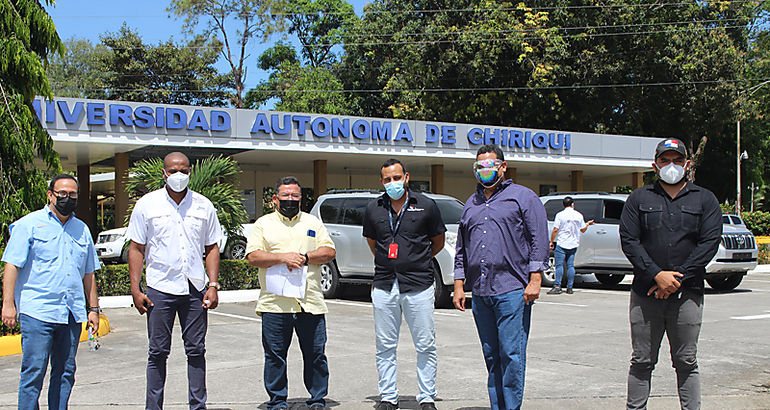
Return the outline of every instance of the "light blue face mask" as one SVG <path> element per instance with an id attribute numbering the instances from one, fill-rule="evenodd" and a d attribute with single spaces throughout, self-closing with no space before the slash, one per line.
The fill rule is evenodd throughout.
<path id="1" fill-rule="evenodd" d="M 385 189 L 388 196 L 393 199 L 396 200 L 400 199 L 404 194 L 405 192 L 404 184 L 404 180 L 394 181 L 384 184 Z"/>

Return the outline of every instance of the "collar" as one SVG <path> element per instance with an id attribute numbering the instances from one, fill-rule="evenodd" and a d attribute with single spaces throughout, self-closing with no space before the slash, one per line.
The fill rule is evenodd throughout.
<path id="1" fill-rule="evenodd" d="M 491 196 L 490 195 L 490 199 L 496 195 L 499 191 L 503 190 L 514 183 L 511 179 L 504 179 L 503 181 L 496 186 L 495 190 Z M 485 188 L 482 184 L 478 183 L 476 189 L 478 194 L 482 196 L 486 200 L 484 193 Z"/>
<path id="2" fill-rule="evenodd" d="M 192 200 L 192 192 L 188 187 L 185 195 L 182 199 L 179 204 L 176 203 L 173 198 L 171 198 L 165 185 L 162 189 L 163 189 L 166 198 L 175 208 L 179 208 L 180 207 L 187 202 L 193 201 Z"/>
<path id="3" fill-rule="evenodd" d="M 700 187 L 692 183 L 691 181 L 687 180 L 685 186 L 679 192 L 676 196 L 677 198 L 691 191 L 700 191 Z M 648 189 L 659 194 L 668 195 L 658 179 L 654 183 L 648 186 Z"/>
<path id="4" fill-rule="evenodd" d="M 387 193 L 383 193 L 378 199 L 378 204 L 384 207 L 389 210 L 393 210 L 392 209 L 390 198 Z M 404 195 L 407 195 L 407 199 L 405 202 L 404 206 L 418 202 L 416 196 L 407 189 Z"/>
<path id="5" fill-rule="evenodd" d="M 299 220 L 300 216 L 302 213 L 302 211 L 299 211 L 293 218 L 289 218 L 280 213 L 281 212 L 276 209 L 274 212 L 278 215 L 279 220 L 283 221 L 284 222 L 295 222 Z"/>
<path id="6" fill-rule="evenodd" d="M 44 208 L 47 212 L 50 218 L 51 218 L 57 222 L 62 226 L 63 226 L 69 222 L 74 216 L 74 210 L 73 212 L 67 219 L 63 225 L 61 221 L 51 208 L 49 203 L 44 206 Z"/>

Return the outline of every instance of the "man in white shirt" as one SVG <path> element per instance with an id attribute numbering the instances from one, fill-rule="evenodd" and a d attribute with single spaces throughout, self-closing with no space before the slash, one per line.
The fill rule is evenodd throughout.
<path id="1" fill-rule="evenodd" d="M 555 281 L 552 289 L 547 294 L 552 295 L 561 293 L 561 287 L 565 262 L 567 266 L 567 286 L 566 293 L 573 294 L 573 284 L 575 275 L 574 262 L 574 258 L 578 248 L 580 239 L 580 234 L 585 232 L 589 226 L 594 224 L 593 220 L 585 222 L 582 214 L 574 209 L 574 202 L 572 198 L 568 196 L 563 199 L 564 210 L 556 214 L 554 221 L 554 225 L 550 240 L 550 248 L 554 251 L 555 275 Z"/>
<path id="2" fill-rule="evenodd" d="M 218 301 L 219 242 L 221 231 L 215 208 L 207 198 L 188 189 L 190 160 L 181 152 L 172 152 L 164 158 L 163 176 L 166 181 L 165 187 L 145 195 L 137 202 L 131 215 L 127 235 L 131 241 L 129 247 L 129 272 L 134 305 L 141 315 L 147 313 L 149 348 L 147 375 L 146 409 L 162 409 L 166 374 L 166 360 L 170 352 L 172 325 L 178 314 L 188 363 L 188 394 L 190 409 L 206 409 L 206 388 L 205 337 L 207 329 L 207 310 L 216 308 Z M 140 287 L 143 265 L 146 261 L 146 295 Z"/>

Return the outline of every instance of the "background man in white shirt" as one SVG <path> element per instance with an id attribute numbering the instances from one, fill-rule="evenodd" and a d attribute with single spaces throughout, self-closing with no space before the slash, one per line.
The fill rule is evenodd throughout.
<path id="1" fill-rule="evenodd" d="M 550 248 L 554 251 L 555 275 L 555 281 L 552 289 L 546 294 L 560 294 L 565 262 L 567 266 L 567 286 L 566 293 L 571 294 L 575 275 L 574 262 L 574 258 L 578 248 L 580 239 L 580 234 L 585 232 L 589 226 L 594 224 L 593 219 L 586 223 L 582 214 L 574 209 L 574 202 L 572 198 L 568 196 L 563 199 L 564 210 L 556 214 L 554 221 L 554 225 L 550 240 Z"/>
<path id="2" fill-rule="evenodd" d="M 166 360 L 170 352 L 171 334 L 175 316 L 179 317 L 188 365 L 189 404 L 191 409 L 204 409 L 207 398 L 206 389 L 205 337 L 207 329 L 207 309 L 215 309 L 218 303 L 219 242 L 221 231 L 215 208 L 207 198 L 187 188 L 190 172 L 190 160 L 181 152 L 172 152 L 164 158 L 163 176 L 166 181 L 165 187 L 147 194 L 137 202 L 131 215 L 127 234 L 131 242 L 129 246 L 129 272 L 134 305 L 141 315 L 147 313 L 149 344 L 147 375 L 146 409 L 162 409 L 166 374 Z M 144 261 L 146 265 L 147 292 L 143 294 L 140 285 Z"/>

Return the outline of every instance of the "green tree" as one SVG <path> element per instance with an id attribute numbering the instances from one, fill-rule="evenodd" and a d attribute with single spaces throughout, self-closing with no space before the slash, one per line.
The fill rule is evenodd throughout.
<path id="1" fill-rule="evenodd" d="M 215 206 L 220 223 L 229 236 L 240 234 L 242 224 L 248 222 L 248 216 L 242 202 L 238 188 L 238 177 L 241 171 L 236 162 L 230 157 L 225 157 L 221 156 L 211 156 L 195 162 L 192 166 L 188 188 L 208 198 Z M 159 158 L 150 158 L 138 162 L 128 171 L 131 176 L 126 188 L 132 198 L 138 198 L 147 193 L 165 187 L 162 171 L 163 167 L 163 160 Z M 128 224 L 128 216 L 124 223 Z"/>
<path id="2" fill-rule="evenodd" d="M 80 39 L 72 38 L 65 41 L 66 52 L 62 55 L 56 55 L 52 56 L 47 72 L 53 95 L 61 97 L 107 99 L 108 78 L 111 76 L 105 64 L 110 50 L 102 44 L 92 44 L 88 39 Z"/>
<path id="3" fill-rule="evenodd" d="M 138 33 L 124 24 L 117 33 L 106 33 L 101 36 L 101 42 L 111 51 L 103 56 L 103 67 L 109 74 L 106 81 L 108 99 L 173 104 L 212 106 L 224 106 L 227 101 L 227 94 L 225 90 L 226 79 L 219 74 L 214 65 L 223 46 L 217 39 L 208 39 L 201 35 L 185 43 L 177 43 L 172 39 L 160 43 L 156 46 L 145 44 Z"/>
<path id="4" fill-rule="evenodd" d="M 8 227 L 11 222 L 46 203 L 46 176 L 59 172 L 61 168 L 58 155 L 54 150 L 52 140 L 37 119 L 33 106 L 33 99 L 37 95 L 53 98 L 45 72 L 50 56 L 55 53 L 63 54 L 64 48 L 51 19 L 38 1 L 24 0 L 0 0 L 0 233 L 0 248 L 4 247 L 9 235 Z M 44 1 L 50 5 L 52 1 Z"/>
<path id="5" fill-rule="evenodd" d="M 203 36 L 207 38 L 216 37 L 223 43 L 221 54 L 231 69 L 228 75 L 228 85 L 234 90 L 230 95 L 230 101 L 235 108 L 242 108 L 247 70 L 246 63 L 250 56 L 247 51 L 247 47 L 250 41 L 255 38 L 265 41 L 275 31 L 280 29 L 282 20 L 273 16 L 274 8 L 280 7 L 281 0 L 172 0 L 167 10 L 176 16 L 184 19 L 184 28 L 189 33 L 193 33 L 199 25 L 203 25 Z M 230 24 L 236 25 L 237 29 L 232 30 Z"/>
<path id="6" fill-rule="evenodd" d="M 301 53 L 309 66 L 315 68 L 323 66 L 330 66 L 337 61 L 333 48 L 341 44 L 346 33 L 355 26 L 358 19 L 354 12 L 353 6 L 344 0 L 288 0 L 284 8 L 289 24 L 288 33 L 296 35 L 302 46 Z"/>

